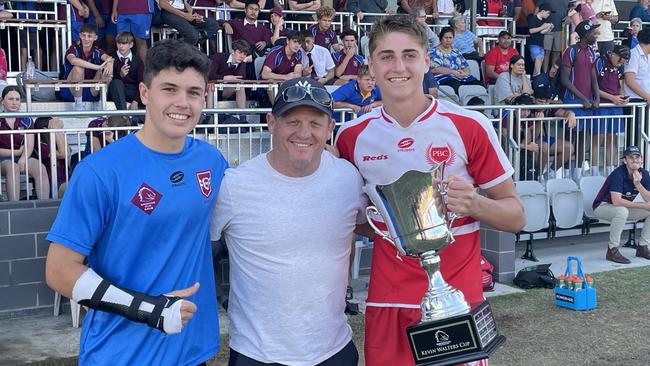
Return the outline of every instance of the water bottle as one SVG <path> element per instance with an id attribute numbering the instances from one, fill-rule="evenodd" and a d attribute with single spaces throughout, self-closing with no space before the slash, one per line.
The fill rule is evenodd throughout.
<path id="1" fill-rule="evenodd" d="M 28 79 L 34 79 L 35 75 L 35 65 L 33 61 L 31 56 L 29 56 L 28 59 L 26 66 L 25 74 L 25 78 Z"/>

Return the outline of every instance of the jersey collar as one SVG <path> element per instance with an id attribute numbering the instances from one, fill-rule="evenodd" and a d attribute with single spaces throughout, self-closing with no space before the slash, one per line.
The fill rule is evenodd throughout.
<path id="1" fill-rule="evenodd" d="M 427 96 L 430 100 L 431 98 L 431 102 L 424 112 L 415 118 L 414 123 L 420 123 L 428 119 L 436 110 L 438 105 L 438 101 L 428 94 Z M 382 104 L 380 111 L 382 118 L 387 122 L 391 124 L 400 125 L 397 121 L 385 111 L 384 107 Z"/>

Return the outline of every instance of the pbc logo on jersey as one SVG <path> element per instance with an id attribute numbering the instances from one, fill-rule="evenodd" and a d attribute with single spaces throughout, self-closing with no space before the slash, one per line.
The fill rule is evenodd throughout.
<path id="1" fill-rule="evenodd" d="M 388 155 L 383 155 L 377 155 L 373 156 L 369 155 L 364 155 L 362 159 L 364 161 L 375 161 L 384 160 L 388 160 Z"/>
<path id="2" fill-rule="evenodd" d="M 403 152 L 407 152 L 416 150 L 412 147 L 414 144 L 414 139 L 409 137 L 401 139 L 397 144 L 398 150 L 398 151 Z"/>
<path id="3" fill-rule="evenodd" d="M 453 151 L 449 145 L 443 146 L 434 146 L 431 143 L 426 151 L 426 158 L 428 163 L 433 166 L 442 163 L 449 165 L 453 164 L 455 159 L 455 155 Z"/>
<path id="4" fill-rule="evenodd" d="M 207 198 L 209 197 L 213 190 L 212 188 L 211 181 L 211 172 L 212 171 L 208 170 L 207 171 L 203 171 L 199 172 L 196 173 L 197 180 L 200 188 L 201 193 Z"/>
<path id="5" fill-rule="evenodd" d="M 162 194 L 161 194 L 153 188 L 147 184 L 143 182 L 133 197 L 131 201 L 134 205 L 149 215 L 153 212 L 162 198 Z"/>

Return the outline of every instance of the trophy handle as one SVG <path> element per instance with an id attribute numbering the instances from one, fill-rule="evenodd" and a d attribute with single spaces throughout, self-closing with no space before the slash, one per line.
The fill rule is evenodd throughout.
<path id="1" fill-rule="evenodd" d="M 395 244 L 388 234 L 386 234 L 383 232 L 375 225 L 370 216 L 370 214 L 378 215 L 381 216 L 381 215 L 378 209 L 374 206 L 367 206 L 365 212 L 366 212 L 366 216 L 368 223 L 375 232 L 378 235 L 383 239 L 389 242 L 394 245 L 396 245 Z"/>

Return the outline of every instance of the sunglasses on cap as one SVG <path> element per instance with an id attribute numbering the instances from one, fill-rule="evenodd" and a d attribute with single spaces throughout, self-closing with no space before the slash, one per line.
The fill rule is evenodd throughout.
<path id="1" fill-rule="evenodd" d="M 326 89 L 320 88 L 313 88 L 315 87 L 307 88 L 299 85 L 295 85 L 285 89 L 282 93 L 283 100 L 288 103 L 300 101 L 304 99 L 308 95 L 310 96 L 311 100 L 325 107 L 332 108 L 332 100 L 331 96 Z"/>

